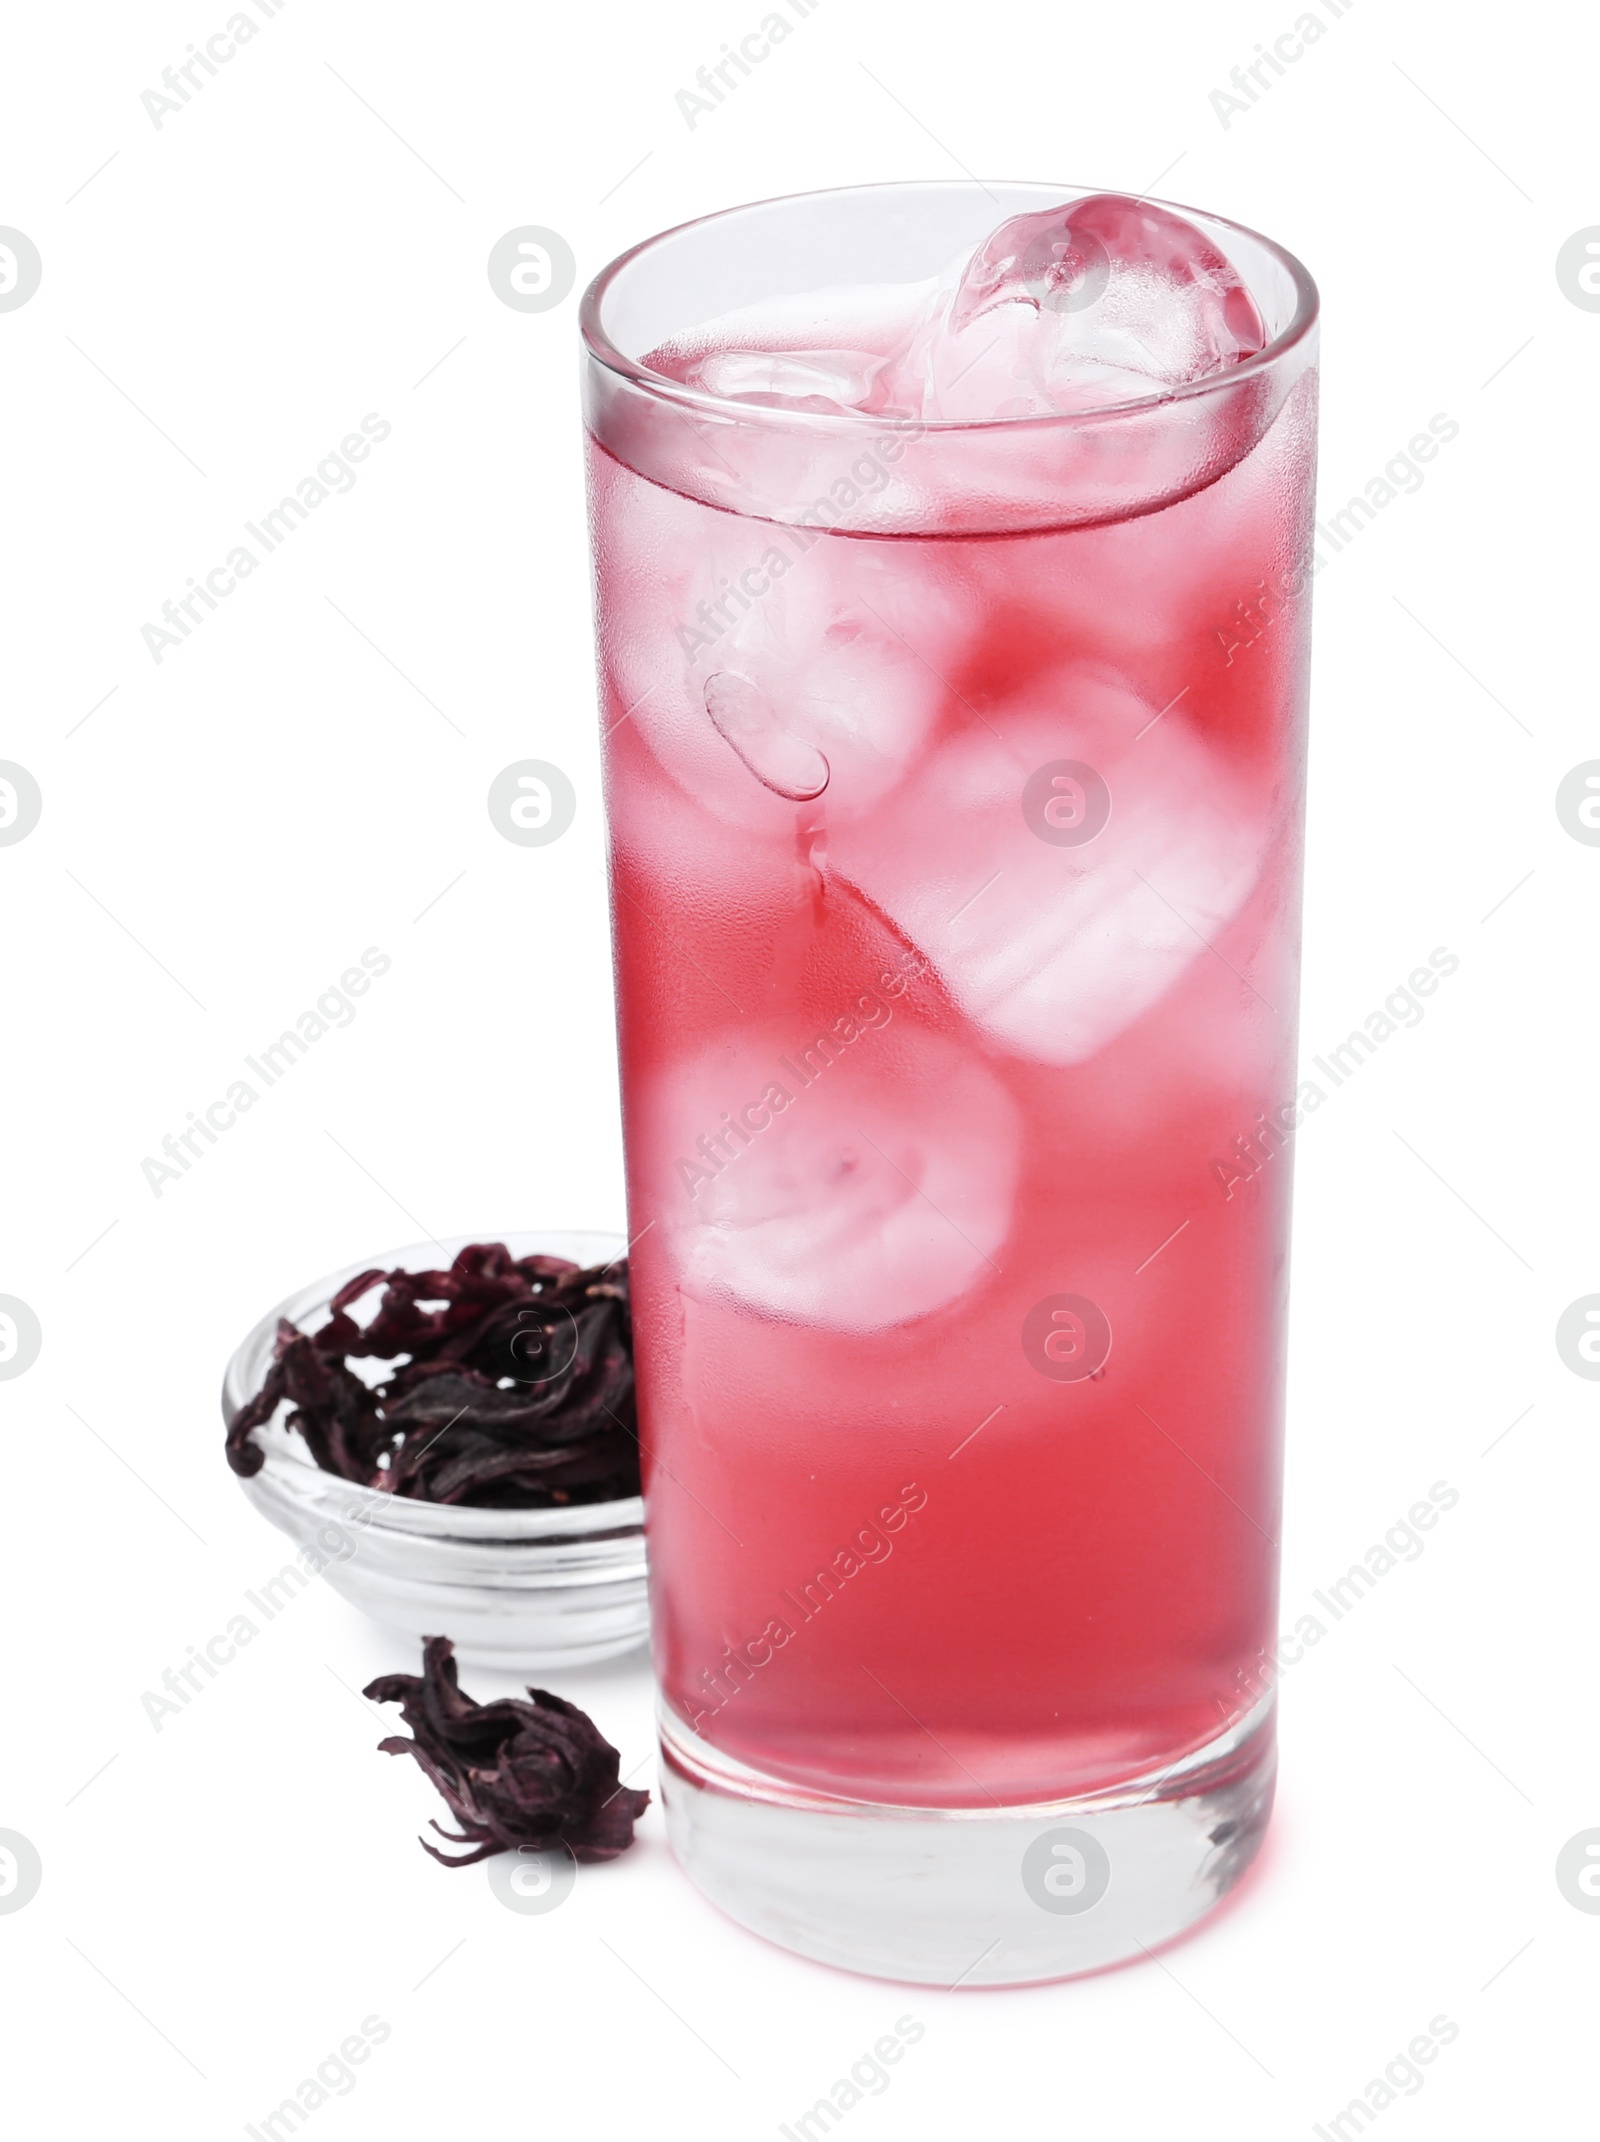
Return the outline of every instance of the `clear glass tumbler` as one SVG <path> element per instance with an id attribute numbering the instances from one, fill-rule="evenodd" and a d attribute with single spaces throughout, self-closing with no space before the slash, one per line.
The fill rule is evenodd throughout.
<path id="1" fill-rule="evenodd" d="M 990 319 L 1019 393 L 969 418 L 950 345 L 919 345 L 941 414 L 897 400 L 870 342 L 886 307 L 919 305 L 1001 222 L 1086 198 L 1080 188 L 875 186 L 745 206 L 663 234 L 616 260 L 586 294 L 583 323 L 634 1299 L 665 1793 L 673 1846 L 694 1882 L 735 1918 L 789 1948 L 866 1973 L 947 1984 L 1012 1984 L 1100 1968 L 1176 1935 L 1224 1895 L 1253 1857 L 1270 1811 L 1283 1359 L 1291 1160 L 1315 407 L 1315 287 L 1280 247 L 1212 216 L 1128 203 L 1100 227 L 1143 231 L 1172 290 L 1243 281 L 1226 314 L 1259 330 L 1222 370 L 1152 380 L 1138 351 L 1184 319 L 1139 322 L 1151 288 L 1085 255 Z M 1035 317 L 1100 304 L 1112 355 L 1093 405 L 1040 413 Z"/>

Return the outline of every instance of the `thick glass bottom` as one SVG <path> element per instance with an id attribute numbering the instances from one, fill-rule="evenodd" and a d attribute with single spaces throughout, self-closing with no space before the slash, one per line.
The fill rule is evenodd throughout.
<path id="1" fill-rule="evenodd" d="M 734 1920 L 783 1947 L 856 1973 L 948 1987 L 1023 1984 L 1099 1971 L 1169 1941 L 1203 1918 L 1233 1887 L 1255 1856 L 1269 1819 L 1275 1773 L 1274 1701 L 1270 1695 L 1220 1737 L 1171 1766 L 1087 1797 L 1034 1805 L 952 1810 L 878 1805 L 799 1789 L 729 1759 L 670 1717 L 661 1721 L 663 1797 L 673 1852 L 695 1885 Z"/>

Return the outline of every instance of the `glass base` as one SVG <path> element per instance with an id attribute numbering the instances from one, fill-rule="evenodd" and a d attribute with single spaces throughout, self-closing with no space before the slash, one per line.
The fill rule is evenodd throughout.
<path id="1" fill-rule="evenodd" d="M 1021 1985 L 1098 1971 L 1164 1944 L 1194 1925 L 1234 1886 L 1256 1855 L 1270 1815 L 1276 1764 L 1273 1699 L 1270 1694 L 1225 1733 L 1178 1763 L 1094 1795 L 1040 1804 L 976 1809 L 927 1809 L 851 1801 L 788 1785 L 731 1760 L 671 1718 L 661 1720 L 663 1798 L 672 1850 L 698 1888 L 733 1919 L 784 1948 L 860 1974 L 949 1987 Z"/>

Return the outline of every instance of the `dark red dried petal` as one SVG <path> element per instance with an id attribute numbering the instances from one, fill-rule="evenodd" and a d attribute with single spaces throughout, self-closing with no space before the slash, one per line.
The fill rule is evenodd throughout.
<path id="1" fill-rule="evenodd" d="M 613 1859 L 633 1841 L 633 1827 L 649 1803 L 649 1793 L 620 1785 L 618 1754 L 579 1708 L 548 1692 L 529 1687 L 528 1698 L 478 1704 L 459 1688 L 451 1641 L 433 1636 L 424 1642 L 423 1675 L 380 1675 L 364 1691 L 372 1702 L 396 1702 L 415 1738 L 392 1736 L 379 1744 L 383 1752 L 412 1755 L 442 1795 L 458 1825 L 458 1834 L 438 1830 L 448 1841 L 474 1847 L 465 1855 L 445 1856 L 423 1838 L 423 1846 L 446 1865 L 469 1865 L 502 1850 L 567 1847 L 581 1863 Z"/>
<path id="2" fill-rule="evenodd" d="M 639 1493 L 630 1307 L 626 1263 L 583 1270 L 564 1260 L 540 1256 L 514 1260 L 503 1243 L 469 1245 L 447 1271 L 362 1271 L 337 1291 L 327 1324 L 310 1336 L 283 1322 L 266 1384 L 231 1422 L 226 1446 L 230 1465 L 248 1478 L 262 1463 L 253 1435 L 288 1400 L 289 1420 L 319 1466 L 340 1476 L 416 1498 L 513 1509 L 618 1499 Z M 383 1381 L 370 1387 L 347 1366 L 358 1357 L 395 1363 Z M 365 1328 L 349 1313 L 353 1304 L 382 1284 L 377 1310 Z"/>

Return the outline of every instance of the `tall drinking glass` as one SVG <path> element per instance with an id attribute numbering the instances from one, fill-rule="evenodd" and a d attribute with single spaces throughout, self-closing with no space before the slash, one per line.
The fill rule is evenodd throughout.
<path id="1" fill-rule="evenodd" d="M 674 1849 L 693 1880 L 732 1916 L 783 1945 L 859 1971 L 948 1984 L 1018 1983 L 1102 1967 L 1181 1932 L 1238 1881 L 1270 1811 L 1278 1525 L 1315 417 L 1315 288 L 1281 248 L 1219 218 L 1061 188 L 958 184 L 851 189 L 743 207 L 664 234 L 618 259 L 587 292 L 583 325 L 634 1301 L 666 1806 Z"/>

